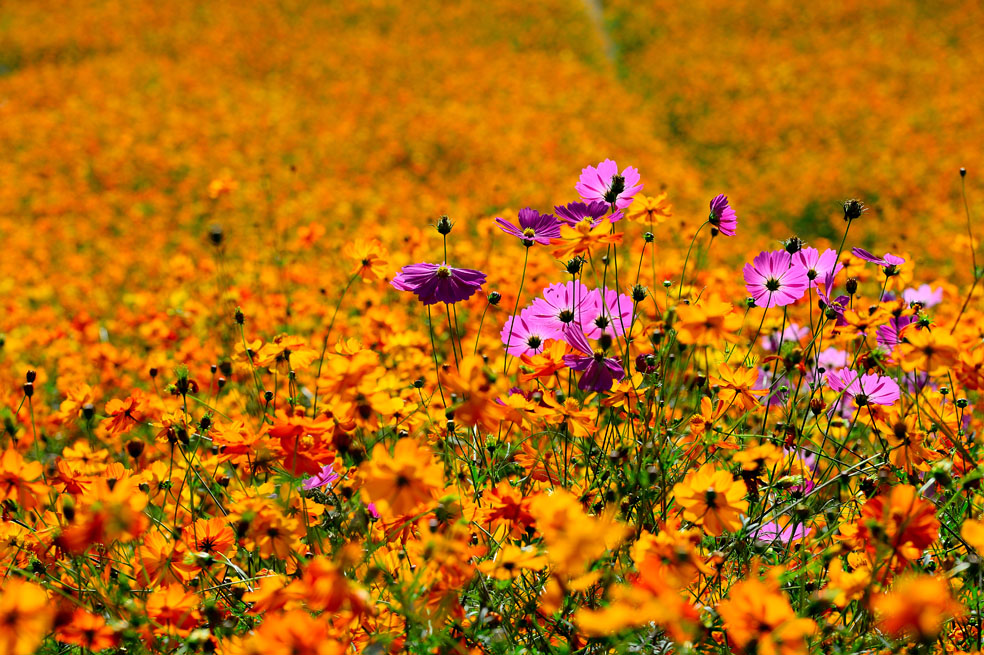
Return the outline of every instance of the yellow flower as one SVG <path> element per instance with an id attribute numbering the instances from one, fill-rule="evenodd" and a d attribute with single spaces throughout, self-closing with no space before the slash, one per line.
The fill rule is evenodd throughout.
<path id="1" fill-rule="evenodd" d="M 743 482 L 734 480 L 728 472 L 714 469 L 713 464 L 706 464 L 699 469 L 688 473 L 682 482 L 675 485 L 673 491 L 677 503 L 682 509 L 683 519 L 703 526 L 709 534 L 717 536 L 726 531 L 734 531 L 741 526 L 740 515 L 748 510 L 748 502 L 743 500 L 748 490 Z"/>
<path id="2" fill-rule="evenodd" d="M 817 629 L 813 620 L 797 617 L 786 598 L 773 584 L 750 578 L 731 587 L 728 598 L 720 603 L 716 609 L 724 621 L 726 632 L 743 650 L 752 645 L 758 655 L 793 655 L 807 652 L 807 638 Z"/>
<path id="3" fill-rule="evenodd" d="M 370 501 L 375 502 L 380 512 L 387 510 L 395 515 L 404 515 L 433 499 L 436 491 L 443 487 L 443 476 L 441 467 L 434 459 L 431 452 L 409 438 L 398 440 L 392 456 L 384 444 L 379 443 L 374 447 L 371 460 L 366 464 L 364 490 Z"/>
<path id="4" fill-rule="evenodd" d="M 523 548 L 510 544 L 499 550 L 493 559 L 483 562 L 477 567 L 480 571 L 497 580 L 509 580 L 515 578 L 524 570 L 539 570 L 546 566 L 547 558 L 538 554 L 530 547 Z"/>

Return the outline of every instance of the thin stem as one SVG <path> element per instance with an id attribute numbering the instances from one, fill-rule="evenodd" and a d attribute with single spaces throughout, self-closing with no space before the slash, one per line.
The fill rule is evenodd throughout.
<path id="1" fill-rule="evenodd" d="M 358 277 L 358 272 L 348 280 L 337 302 L 332 315 L 327 332 L 324 339 L 322 351 L 319 360 L 315 385 L 312 415 L 317 415 L 318 397 L 318 385 L 329 340 L 337 315 L 343 300 L 347 292 Z"/>
<path id="2" fill-rule="evenodd" d="M 685 284 L 687 267 L 692 250 L 697 238 L 703 227 L 707 225 L 709 221 L 704 221 L 695 233 L 688 248 L 681 274 L 680 287 L 678 291 L 678 301 L 682 298 L 682 291 Z"/>
<path id="3" fill-rule="evenodd" d="M 526 247 L 524 257 L 524 264 L 520 283 L 513 312 L 510 321 L 509 333 L 507 339 L 504 355 L 503 368 L 503 375 L 506 374 L 508 365 L 509 351 L 511 344 L 518 307 L 525 282 L 525 278 L 528 260 L 529 247 Z"/>

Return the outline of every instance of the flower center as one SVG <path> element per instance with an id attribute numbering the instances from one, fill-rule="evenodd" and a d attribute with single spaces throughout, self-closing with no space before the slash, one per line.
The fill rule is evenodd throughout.
<path id="1" fill-rule="evenodd" d="M 542 343 L 540 336 L 532 335 L 528 338 L 527 343 L 528 347 L 532 349 L 536 349 L 540 347 Z"/>
<path id="2" fill-rule="evenodd" d="M 437 271 L 436 274 L 438 278 L 447 278 L 451 277 L 451 271 L 449 267 L 445 266 L 440 266 Z"/>
<path id="3" fill-rule="evenodd" d="M 532 238 L 535 237 L 535 232 L 534 228 L 530 227 L 527 228 L 523 230 L 523 235 L 528 238 Z"/>
<path id="4" fill-rule="evenodd" d="M 779 280 L 774 278 L 768 278 L 765 284 L 766 289 L 772 292 L 779 290 L 780 286 Z"/>
<path id="5" fill-rule="evenodd" d="M 564 323 L 570 323 L 574 320 L 575 316 L 573 311 L 569 309 L 565 309 L 560 312 L 558 316 L 559 320 Z"/>

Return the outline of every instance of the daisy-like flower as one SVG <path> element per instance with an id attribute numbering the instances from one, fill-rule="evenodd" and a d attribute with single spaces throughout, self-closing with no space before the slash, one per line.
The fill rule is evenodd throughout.
<path id="1" fill-rule="evenodd" d="M 547 338 L 563 339 L 565 330 L 570 324 L 582 325 L 595 318 L 599 312 L 596 305 L 597 299 L 583 283 L 571 281 L 553 284 L 543 290 L 542 297 L 535 299 L 528 309 L 529 319 L 537 323 Z"/>
<path id="2" fill-rule="evenodd" d="M 726 236 L 733 236 L 736 234 L 737 222 L 737 216 L 735 211 L 729 204 L 727 196 L 719 194 L 710 201 L 710 212 L 708 218 L 708 222 Z"/>
<path id="3" fill-rule="evenodd" d="M 548 330 L 544 328 L 541 324 L 534 321 L 531 315 L 531 311 L 528 307 L 522 311 L 519 316 L 514 316 L 507 319 L 500 333 L 500 337 L 509 355 L 516 357 L 520 357 L 524 355 L 536 355 L 542 353 L 547 339 Z"/>
<path id="4" fill-rule="evenodd" d="M 623 294 L 618 294 L 615 290 L 609 289 L 602 291 L 596 289 L 591 291 L 593 298 L 591 302 L 595 308 L 595 312 L 589 319 L 585 319 L 582 327 L 586 336 L 591 339 L 599 339 L 602 333 L 607 333 L 620 336 L 631 327 L 633 316 L 633 301 L 630 296 Z"/>
<path id="5" fill-rule="evenodd" d="M 734 531 L 741 527 L 741 515 L 748 510 L 748 502 L 744 499 L 747 493 L 746 485 L 740 481 L 735 481 L 729 472 L 715 469 L 714 464 L 708 463 L 697 470 L 691 470 L 682 481 L 674 486 L 673 494 L 685 520 L 701 525 L 709 534 L 717 536 L 726 531 Z"/>
<path id="6" fill-rule="evenodd" d="M 528 207 L 519 211 L 518 216 L 519 227 L 498 217 L 494 220 L 500 228 L 505 232 L 520 239 L 525 246 L 529 247 L 536 243 L 543 245 L 549 245 L 552 239 L 559 238 L 561 222 L 554 216 L 550 214 L 541 214 L 537 211 Z"/>
<path id="7" fill-rule="evenodd" d="M 636 193 L 642 190 L 643 185 L 639 184 L 640 174 L 635 167 L 626 167 L 620 175 L 616 162 L 607 158 L 596 167 L 590 166 L 583 169 L 575 189 L 585 201 L 603 201 L 609 206 L 613 205 L 618 209 L 624 209 L 630 206 Z"/>
<path id="8" fill-rule="evenodd" d="M 486 279 L 485 274 L 476 270 L 450 267 L 445 262 L 440 265 L 428 263 L 420 263 L 404 266 L 390 283 L 396 289 L 413 292 L 426 306 L 442 302 L 451 304 L 468 299 L 478 291 Z"/>
<path id="9" fill-rule="evenodd" d="M 894 317 L 890 319 L 888 323 L 877 328 L 876 335 L 878 345 L 891 352 L 901 341 L 901 335 L 903 328 L 919 320 L 915 315 L 910 316 Z"/>
<path id="10" fill-rule="evenodd" d="M 567 366 L 573 370 L 583 372 L 577 387 L 583 391 L 607 391 L 613 386 L 614 380 L 621 380 L 624 376 L 624 371 L 617 359 L 606 357 L 603 351 L 593 351 L 579 327 L 569 326 L 564 333 L 564 340 L 578 352 L 563 356 L 564 361 Z"/>
<path id="11" fill-rule="evenodd" d="M 828 276 L 835 277 L 845 267 L 837 262 L 837 252 L 832 249 L 827 249 L 821 254 L 816 248 L 806 247 L 796 253 L 794 259 L 794 265 L 803 268 L 813 288 L 818 288 Z"/>
<path id="12" fill-rule="evenodd" d="M 746 288 L 759 307 L 767 308 L 792 304 L 804 296 L 810 281 L 802 268 L 792 266 L 791 255 L 783 249 L 776 251 L 764 251 L 757 255 L 751 263 L 746 263 L 743 270 Z"/>
<path id="13" fill-rule="evenodd" d="M 569 203 L 565 206 L 554 206 L 558 219 L 573 227 L 585 219 L 590 219 L 592 228 L 597 226 L 608 212 L 610 206 L 603 201 L 594 201 L 590 202 L 575 202 Z M 613 223 L 622 218 L 622 211 L 617 209 L 608 220 Z"/>
<path id="14" fill-rule="evenodd" d="M 899 256 L 888 253 L 881 257 L 876 256 L 864 249 L 855 247 L 851 250 L 853 255 L 867 262 L 875 264 L 883 268 L 883 270 L 887 276 L 896 275 L 898 267 L 905 263 L 905 259 Z"/>
<path id="15" fill-rule="evenodd" d="M 928 284 L 923 284 L 916 289 L 910 288 L 903 291 L 902 295 L 904 300 L 908 303 L 918 303 L 928 309 L 942 302 L 943 292 L 942 286 L 934 289 Z"/>
<path id="16" fill-rule="evenodd" d="M 890 378 L 873 374 L 859 375 L 856 371 L 845 370 L 828 372 L 826 376 L 830 388 L 835 391 L 843 391 L 844 395 L 853 398 L 856 405 L 860 407 L 867 405 L 874 405 L 891 406 L 900 399 L 900 389 L 898 384 Z"/>
<path id="17" fill-rule="evenodd" d="M 334 471 L 333 464 L 328 464 L 322 468 L 321 472 L 305 480 L 302 488 L 308 491 L 321 488 L 329 485 L 340 479 L 340 475 Z"/>

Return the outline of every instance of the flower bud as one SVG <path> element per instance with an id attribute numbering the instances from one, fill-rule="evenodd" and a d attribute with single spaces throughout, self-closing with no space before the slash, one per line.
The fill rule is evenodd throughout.
<path id="1" fill-rule="evenodd" d="M 222 243 L 224 234 L 223 233 L 223 227 L 217 224 L 210 225 L 208 237 L 213 246 L 218 247 Z"/>
<path id="2" fill-rule="evenodd" d="M 234 316 L 236 324 L 243 325 L 245 318 L 241 309 L 237 307 Z"/>
<path id="3" fill-rule="evenodd" d="M 95 408 L 92 403 L 86 403 L 82 408 L 82 412 L 83 416 L 86 420 L 90 420 L 94 417 Z"/>
<path id="4" fill-rule="evenodd" d="M 447 235 L 452 231 L 453 224 L 447 215 L 442 215 L 438 221 L 436 227 L 438 232 L 443 235 Z"/>
<path id="5" fill-rule="evenodd" d="M 34 391 L 34 386 L 32 382 L 26 382 L 23 386 L 24 395 L 28 398 L 32 398 Z"/>
<path id="6" fill-rule="evenodd" d="M 135 459 L 139 457 L 144 450 L 145 445 L 144 442 L 138 439 L 132 439 L 126 443 L 126 449 L 128 454 Z"/>
<path id="7" fill-rule="evenodd" d="M 489 304 L 493 306 L 497 306 L 501 300 L 502 297 L 500 293 L 496 291 L 493 291 L 488 294 L 487 299 Z"/>
<path id="8" fill-rule="evenodd" d="M 654 241 L 654 234 L 650 232 L 646 232 L 644 235 L 644 239 L 646 243 L 653 243 Z"/>
<path id="9" fill-rule="evenodd" d="M 36 371 L 31 369 L 29 369 L 26 374 L 26 381 L 30 383 L 33 383 L 36 379 Z"/>
<path id="10" fill-rule="evenodd" d="M 851 221 L 860 218 L 866 208 L 860 200 L 855 199 L 851 199 L 844 202 L 844 221 Z"/>
<path id="11" fill-rule="evenodd" d="M 632 290 L 632 298 L 634 302 L 639 303 L 645 300 L 647 293 L 647 289 L 641 285 L 635 285 Z"/>
<path id="12" fill-rule="evenodd" d="M 797 236 L 793 236 L 783 242 L 784 248 L 786 252 L 792 255 L 802 250 L 805 245 L 804 241 Z"/>
<path id="13" fill-rule="evenodd" d="M 847 293 L 852 296 L 856 294 L 858 289 L 858 280 L 852 277 L 847 280 L 845 285 Z"/>

